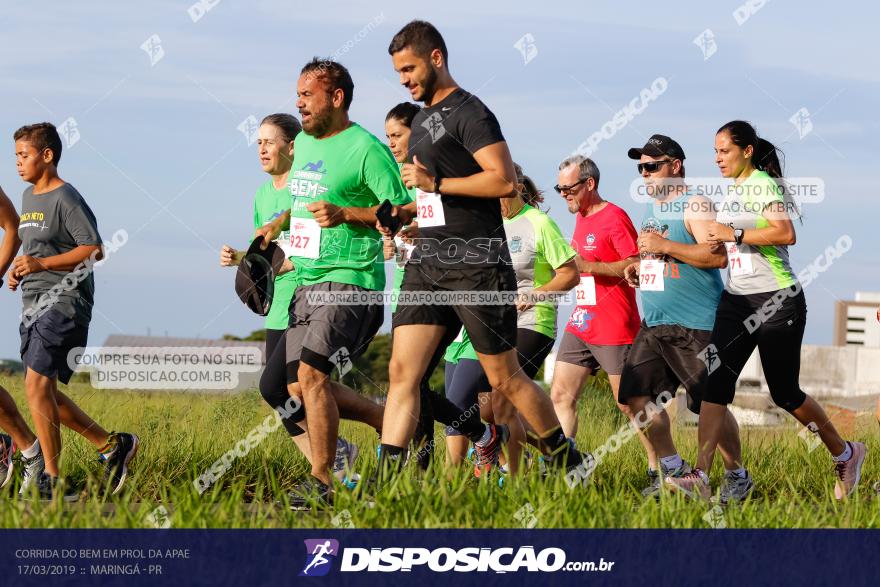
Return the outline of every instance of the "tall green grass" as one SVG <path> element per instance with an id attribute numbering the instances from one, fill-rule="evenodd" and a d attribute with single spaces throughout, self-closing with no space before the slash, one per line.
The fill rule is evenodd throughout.
<path id="1" fill-rule="evenodd" d="M 758 486 L 751 501 L 713 513 L 709 506 L 666 493 L 659 501 L 644 500 L 638 492 L 646 484 L 646 462 L 640 445 L 635 438 L 602 462 L 587 487 L 570 490 L 560 474 L 545 480 L 533 469 L 499 487 L 496 478 L 477 482 L 468 469 L 445 470 L 441 427 L 436 427 L 437 451 L 432 469 L 425 475 L 412 467 L 368 501 L 358 491 L 338 490 L 334 510 L 322 512 L 291 512 L 277 503 L 310 469 L 281 426 L 246 456 L 235 460 L 230 470 L 210 489 L 200 496 L 192 482 L 271 413 L 256 391 L 235 395 L 126 392 L 97 390 L 84 383 L 74 383 L 65 391 L 108 430 L 136 432 L 143 441 L 123 493 L 105 501 L 93 496 L 102 470 L 92 445 L 65 429 L 62 475 L 84 488 L 85 498 L 75 505 L 17 501 L 10 490 L 0 509 L 0 528 L 95 527 L 124 528 L 154 526 L 150 516 L 160 505 L 168 511 L 171 527 L 208 528 L 325 527 L 329 526 L 443 528 L 501 528 L 531 525 L 541 528 L 704 528 L 712 525 L 733 528 L 880 527 L 880 500 L 872 486 L 878 479 L 878 424 L 868 415 L 858 420 L 856 436 L 868 443 L 869 452 L 859 493 L 845 503 L 834 501 L 831 459 L 822 447 L 809 453 L 794 424 L 770 430 L 742 428 L 745 461 Z M 579 446 L 590 449 L 602 444 L 625 423 L 605 389 L 591 389 L 580 404 Z M 363 425 L 343 422 L 342 434 L 362 447 L 356 469 L 365 479 L 376 465 L 376 432 Z M 694 458 L 696 430 L 692 427 L 675 426 L 675 441 L 686 459 Z M 21 377 L 0 377 L 0 383 L 13 394 L 21 410 L 26 411 Z M 717 484 L 722 472 L 718 461 L 712 479 Z"/>

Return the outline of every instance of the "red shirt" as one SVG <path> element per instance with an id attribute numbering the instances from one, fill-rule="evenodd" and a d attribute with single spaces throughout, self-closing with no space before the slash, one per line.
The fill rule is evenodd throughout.
<path id="1" fill-rule="evenodd" d="M 640 327 L 640 320 L 634 288 L 630 287 L 622 277 L 594 276 L 596 306 L 578 306 L 573 312 L 565 329 L 589 344 L 618 345 L 631 344 Z M 638 256 L 637 233 L 630 218 L 624 210 L 609 201 L 600 211 L 586 217 L 578 213 L 571 245 L 586 261 L 611 263 L 634 256 Z M 582 277 L 591 275 L 583 272 Z"/>

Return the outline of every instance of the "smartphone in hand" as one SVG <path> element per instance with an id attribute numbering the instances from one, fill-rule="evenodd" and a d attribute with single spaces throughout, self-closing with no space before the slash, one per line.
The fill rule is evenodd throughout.
<path id="1" fill-rule="evenodd" d="M 390 230 L 393 236 L 398 232 L 401 226 L 401 221 L 399 217 L 392 214 L 393 207 L 389 200 L 385 199 L 376 211 L 376 216 L 379 223 L 384 227 Z"/>

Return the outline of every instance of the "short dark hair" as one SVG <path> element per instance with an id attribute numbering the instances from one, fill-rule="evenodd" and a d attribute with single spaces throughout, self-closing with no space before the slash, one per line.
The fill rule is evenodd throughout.
<path id="1" fill-rule="evenodd" d="M 330 59 L 323 59 L 315 56 L 310 62 L 305 65 L 301 71 L 301 75 L 311 75 L 317 78 L 323 78 L 329 86 L 329 91 L 332 92 L 338 89 L 342 89 L 344 96 L 344 110 L 348 110 L 352 102 L 353 98 L 354 83 L 348 70 L 341 64 Z"/>
<path id="2" fill-rule="evenodd" d="M 25 140 L 33 144 L 39 153 L 47 148 L 51 150 L 53 154 L 52 163 L 57 167 L 60 161 L 62 150 L 62 142 L 56 128 L 52 123 L 45 122 L 23 126 L 14 132 L 14 141 Z"/>
<path id="3" fill-rule="evenodd" d="M 419 106 L 410 102 L 403 102 L 393 107 L 386 116 L 385 120 L 395 119 L 401 122 L 408 128 L 412 126 L 412 123 L 415 116 L 420 110 Z"/>
<path id="4" fill-rule="evenodd" d="M 277 113 L 266 116 L 261 122 L 261 124 L 268 124 L 276 127 L 280 130 L 287 141 L 293 141 L 302 129 L 300 122 L 292 114 L 282 113 Z"/>
<path id="5" fill-rule="evenodd" d="M 390 56 L 408 47 L 412 49 L 414 53 L 420 57 L 427 59 L 433 50 L 439 49 L 443 55 L 444 63 L 448 65 L 448 51 L 444 40 L 437 28 L 429 22 L 420 20 L 413 20 L 403 27 L 393 38 L 388 49 Z"/>

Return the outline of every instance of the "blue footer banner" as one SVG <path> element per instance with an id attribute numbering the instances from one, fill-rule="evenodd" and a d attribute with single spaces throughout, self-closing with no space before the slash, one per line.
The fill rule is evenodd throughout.
<path id="1" fill-rule="evenodd" d="M 324 584 L 379 585 L 415 581 L 426 584 L 456 581 L 454 585 L 531 584 L 542 580 L 557 585 L 709 584 L 714 585 L 807 585 L 843 582 L 847 585 L 880 585 L 880 530 L 353 530 L 314 530 L 0 530 L 0 575 L 3 585 L 259 585 Z"/>

